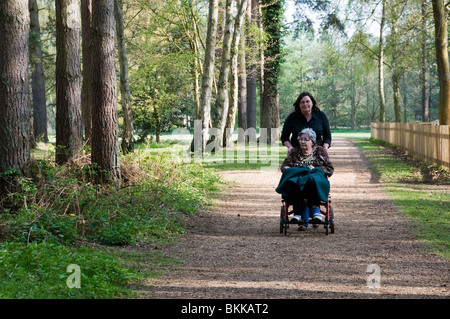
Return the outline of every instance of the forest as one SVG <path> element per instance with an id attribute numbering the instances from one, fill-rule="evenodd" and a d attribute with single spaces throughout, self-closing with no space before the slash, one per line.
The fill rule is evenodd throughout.
<path id="1" fill-rule="evenodd" d="M 36 140 L 48 141 L 49 135 L 54 136 L 57 147 L 56 161 L 61 164 L 80 154 L 83 144 L 92 146 L 92 161 L 117 176 L 119 147 L 124 154 L 132 151 L 135 140 L 143 142 L 152 134 L 158 143 L 161 134 L 179 128 L 193 129 L 193 120 L 202 120 L 203 129 L 219 128 L 225 136 L 218 142 L 221 147 L 233 142 L 224 129 L 279 128 L 292 109 L 292 105 L 300 91 L 309 91 L 315 95 L 321 108 L 329 115 L 331 127 L 367 128 L 371 122 L 437 122 L 448 125 L 448 4 L 443 1 L 328 0 L 308 1 L 195 1 L 75 1 L 31 0 L 27 1 L 6 1 L 2 10 L 2 21 L 8 22 L 7 16 L 17 16 L 16 25 L 2 23 L 4 34 L 2 46 L 2 77 L 12 86 L 17 80 L 17 92 L 10 97 L 7 84 L 1 92 L 1 100 L 12 104 L 3 103 L 2 111 L 3 131 L 2 148 L 11 150 L 13 159 L 1 164 L 2 170 L 21 168 Z M 22 126 L 8 130 L 18 119 Z M 278 137 L 267 136 L 273 141 Z"/>
<path id="2" fill-rule="evenodd" d="M 448 19 L 450 2 L 443 0 L 221 0 L 1 0 L 0 5 L 0 206 L 0 240 L 15 243 L 90 244 L 124 245 L 170 237 L 181 231 L 179 217 L 173 212 L 193 213 L 210 200 L 208 194 L 220 189 L 220 178 L 196 163 L 177 163 L 170 154 L 150 150 L 165 145 L 162 136 L 179 129 L 193 133 L 196 121 L 201 124 L 201 145 L 181 146 L 193 152 L 197 146 L 204 150 L 207 143 L 215 143 L 217 149 L 232 147 L 241 133 L 272 129 L 258 140 L 273 145 L 280 142 L 279 132 L 300 92 L 307 91 L 314 95 L 321 110 L 328 115 L 332 129 L 367 130 L 373 122 L 423 122 L 441 125 L 450 125 L 450 94 L 448 50 Z M 27 247 L 11 249 L 26 253 Z M 209 134 L 214 127 L 220 134 Z M 91 259 L 99 264 L 102 257 Z"/>

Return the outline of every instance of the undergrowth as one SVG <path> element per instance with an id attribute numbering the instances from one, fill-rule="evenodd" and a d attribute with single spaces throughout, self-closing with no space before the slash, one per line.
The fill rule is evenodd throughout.
<path id="1" fill-rule="evenodd" d="M 220 176 L 198 164 L 179 162 L 171 154 L 163 152 L 153 153 L 150 148 L 144 148 L 121 158 L 122 183 L 120 189 L 113 185 L 95 183 L 99 170 L 91 164 L 88 156 L 58 167 L 50 158 L 34 159 L 27 163 L 24 176 L 18 177 L 20 190 L 10 194 L 5 202 L 0 203 L 0 277 L 2 284 L 0 298 L 105 298 L 127 295 L 127 285 L 141 276 L 139 270 L 125 267 L 101 247 L 134 245 L 138 243 L 163 243 L 174 239 L 184 232 L 184 216 L 198 213 L 202 207 L 211 203 L 212 195 L 220 189 Z M 66 267 L 70 264 L 80 265 L 83 285 L 81 289 L 68 289 L 66 282 L 68 274 Z"/>

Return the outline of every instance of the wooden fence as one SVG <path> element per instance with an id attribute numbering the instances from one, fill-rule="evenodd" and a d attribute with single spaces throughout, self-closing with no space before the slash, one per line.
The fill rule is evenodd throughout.
<path id="1" fill-rule="evenodd" d="M 377 139 L 393 144 L 406 151 L 407 154 L 424 161 L 438 165 L 445 169 L 450 171 L 450 125 L 440 125 L 428 123 L 372 123 L 371 128 L 371 137 Z"/>

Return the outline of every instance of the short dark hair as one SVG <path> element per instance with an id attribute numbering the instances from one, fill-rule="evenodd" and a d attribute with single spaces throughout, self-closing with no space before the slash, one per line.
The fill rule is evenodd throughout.
<path id="1" fill-rule="evenodd" d="M 300 140 L 301 135 L 305 135 L 312 141 L 313 145 L 313 146 L 317 144 L 317 142 L 316 144 L 317 136 L 314 130 L 310 128 L 304 128 L 298 135 L 298 140 Z"/>
<path id="2" fill-rule="evenodd" d="M 313 112 L 317 112 L 321 110 L 317 107 L 317 103 L 311 93 L 305 91 L 300 94 L 296 100 L 293 105 L 295 109 L 295 111 L 299 113 L 301 112 L 300 107 L 300 102 L 303 97 L 308 96 L 311 100 L 313 104 L 312 111 Z"/>

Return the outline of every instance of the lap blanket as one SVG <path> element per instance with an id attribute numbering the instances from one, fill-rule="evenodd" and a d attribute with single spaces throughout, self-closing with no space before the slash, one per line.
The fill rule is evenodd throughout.
<path id="1" fill-rule="evenodd" d="M 276 189 L 277 193 L 281 194 L 283 199 L 289 202 L 292 202 L 294 198 L 299 198 L 299 197 L 307 199 L 309 203 L 317 203 L 321 201 L 327 202 L 330 190 L 330 183 L 321 169 L 317 167 L 312 169 L 305 166 L 300 167 L 288 168 L 284 170 L 279 183 Z"/>

